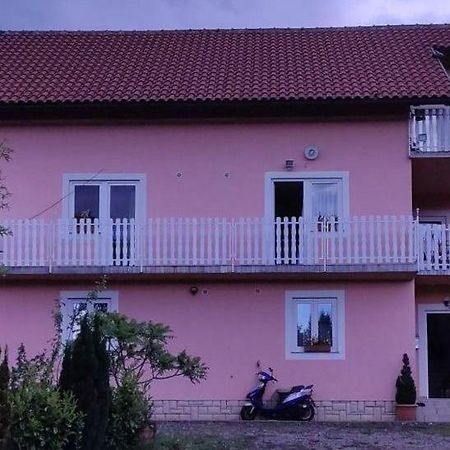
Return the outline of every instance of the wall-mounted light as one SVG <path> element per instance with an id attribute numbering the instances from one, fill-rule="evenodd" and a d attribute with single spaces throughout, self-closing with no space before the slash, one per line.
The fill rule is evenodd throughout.
<path id="1" fill-rule="evenodd" d="M 290 159 L 286 159 L 288 160 L 285 160 L 285 169 L 288 170 L 292 170 L 294 166 L 294 160 Z"/>
<path id="2" fill-rule="evenodd" d="M 197 286 L 191 286 L 189 290 L 191 294 L 191 295 L 195 296 L 198 293 L 199 289 Z"/>
<path id="3" fill-rule="evenodd" d="M 306 147 L 304 151 L 304 155 L 307 160 L 316 160 L 319 155 L 319 151 L 317 148 L 313 147 Z"/>

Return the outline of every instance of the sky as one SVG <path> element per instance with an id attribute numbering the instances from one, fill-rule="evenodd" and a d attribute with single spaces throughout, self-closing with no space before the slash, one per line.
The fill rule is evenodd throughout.
<path id="1" fill-rule="evenodd" d="M 215 28 L 307 27 L 319 27 L 385 24 L 438 23 L 450 23 L 450 0 L 0 0 L 0 30 L 120 30 Z"/>

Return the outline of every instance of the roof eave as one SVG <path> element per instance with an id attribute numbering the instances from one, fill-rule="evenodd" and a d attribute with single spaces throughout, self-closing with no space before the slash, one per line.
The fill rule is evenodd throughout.
<path id="1" fill-rule="evenodd" d="M 449 97 L 407 97 L 399 98 L 313 99 L 264 100 L 190 101 L 140 102 L 84 102 L 0 103 L 0 121 L 21 120 L 110 119 L 207 119 L 226 118 L 301 117 L 364 116 L 385 114 L 394 115 L 402 115 L 409 110 L 409 105 L 448 103 Z"/>

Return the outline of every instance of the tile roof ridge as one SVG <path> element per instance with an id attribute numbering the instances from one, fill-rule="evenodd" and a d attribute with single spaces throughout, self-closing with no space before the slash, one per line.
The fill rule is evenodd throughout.
<path id="1" fill-rule="evenodd" d="M 372 25 L 361 25 L 322 27 L 279 27 L 233 28 L 201 28 L 179 29 L 165 29 L 125 30 L 121 29 L 113 30 L 108 29 L 102 30 L 0 30 L 0 34 L 16 34 L 69 35 L 93 35 L 114 34 L 118 35 L 163 34 L 214 33 L 212 32 L 229 33 L 249 32 L 252 33 L 293 32 L 305 31 L 303 32 L 320 32 L 327 31 L 331 32 L 344 31 L 388 30 L 396 30 L 422 28 L 433 29 L 445 28 L 450 26 L 450 23 L 429 23 L 425 24 L 418 23 L 414 24 L 394 24 Z"/>

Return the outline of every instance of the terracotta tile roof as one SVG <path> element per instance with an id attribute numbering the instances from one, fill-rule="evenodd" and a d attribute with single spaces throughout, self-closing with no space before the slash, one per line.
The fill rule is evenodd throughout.
<path id="1" fill-rule="evenodd" d="M 400 99 L 447 97 L 450 93 L 450 82 L 438 59 L 432 56 L 432 47 L 450 47 L 450 25 L 397 26 L 314 29 L 208 30 L 128 32 L 0 32 L 0 104 L 29 103 L 128 102 L 285 100 Z"/>

